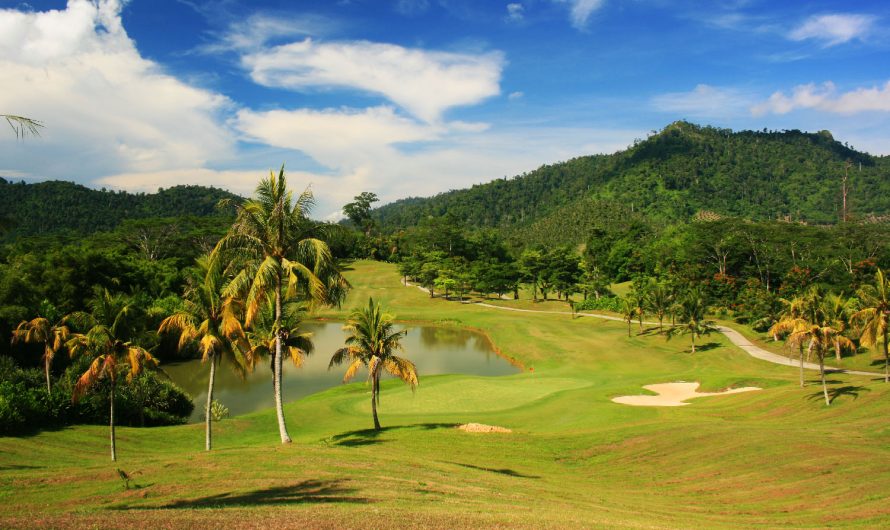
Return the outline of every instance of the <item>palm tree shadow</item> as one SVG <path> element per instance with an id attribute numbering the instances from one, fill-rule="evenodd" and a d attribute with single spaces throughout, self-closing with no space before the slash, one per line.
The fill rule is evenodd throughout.
<path id="1" fill-rule="evenodd" d="M 298 504 L 341 503 L 371 503 L 370 499 L 353 495 L 358 489 L 343 486 L 341 480 L 305 480 L 291 485 L 270 487 L 246 492 L 229 492 L 192 499 L 186 499 L 176 500 L 166 504 L 151 507 L 148 509 L 190 509 L 236 507 L 268 506 Z M 147 509 L 144 505 L 126 505 L 110 508 L 116 510 Z"/>
<path id="2" fill-rule="evenodd" d="M 384 432 L 406 429 L 430 430 L 442 428 L 455 428 L 460 424 L 454 423 L 424 423 L 422 424 L 405 425 L 384 427 L 379 430 L 371 429 L 365 429 L 349 431 L 332 436 L 324 441 L 327 442 L 333 442 L 333 445 L 342 446 L 360 446 L 373 445 L 387 442 L 379 438 Z"/>
<path id="3" fill-rule="evenodd" d="M 709 342 L 700 345 L 696 347 L 696 351 L 702 351 L 702 352 L 711 350 L 716 348 L 720 346 L 720 343 L 714 342 Z"/>
<path id="4" fill-rule="evenodd" d="M 852 396 L 853 400 L 858 399 L 860 392 L 870 392 L 869 388 L 861 386 L 849 385 L 839 387 L 833 387 L 828 389 L 829 401 L 833 402 L 838 398 L 842 396 Z M 824 396 L 820 388 L 820 390 L 806 397 L 811 401 L 823 400 Z"/>
<path id="5" fill-rule="evenodd" d="M 471 469 L 495 473 L 513 477 L 522 478 L 539 479 L 542 477 L 535 475 L 527 475 L 514 470 L 506 468 L 498 469 L 479 466 L 457 462 L 445 462 L 452 464 Z"/>

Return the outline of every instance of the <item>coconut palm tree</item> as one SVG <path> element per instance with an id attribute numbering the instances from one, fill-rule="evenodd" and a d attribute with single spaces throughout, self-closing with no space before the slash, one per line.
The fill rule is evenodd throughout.
<path id="1" fill-rule="evenodd" d="M 849 326 L 850 318 L 853 311 L 853 301 L 842 294 L 829 293 L 822 301 L 822 306 L 821 310 L 823 318 L 823 323 L 837 331 L 837 335 L 834 345 L 835 358 L 839 363 L 842 359 L 842 351 L 844 344 L 840 339 Z"/>
<path id="2" fill-rule="evenodd" d="M 248 357 L 255 367 L 259 359 L 268 357 L 274 365 L 276 340 L 280 337 L 282 342 L 282 351 L 286 351 L 295 367 L 301 367 L 305 358 L 313 352 L 312 333 L 302 331 L 298 328 L 305 318 L 306 308 L 304 304 L 297 302 L 289 302 L 284 304 L 282 308 L 281 325 L 285 331 L 280 334 L 276 332 L 273 309 L 269 306 L 258 314 L 247 333 L 249 345 L 249 353 Z"/>
<path id="3" fill-rule="evenodd" d="M 36 136 L 40 136 L 39 129 L 45 126 L 39 121 L 21 116 L 6 114 L 0 114 L 0 118 L 5 119 L 14 132 L 17 138 L 23 138 L 29 135 Z"/>
<path id="4" fill-rule="evenodd" d="M 802 295 L 789 300 L 785 299 L 780 300 L 785 306 L 785 310 L 780 314 L 779 319 L 768 331 L 777 341 L 780 336 L 788 336 L 793 333 L 809 329 L 812 325 L 823 321 L 822 308 L 823 293 L 817 286 L 813 286 Z M 804 351 L 808 361 L 815 343 L 798 340 L 793 343 L 797 346 L 799 357 L 799 377 L 801 389 L 805 386 L 804 371 Z"/>
<path id="5" fill-rule="evenodd" d="M 668 332 L 668 339 L 677 334 L 691 336 L 691 353 L 694 354 L 696 350 L 696 338 L 706 335 L 717 329 L 713 321 L 705 320 L 708 307 L 703 291 L 699 288 L 694 288 L 687 291 L 680 299 L 678 305 L 678 319 L 680 323 L 673 326 Z"/>
<path id="6" fill-rule="evenodd" d="M 633 300 L 626 298 L 621 298 L 621 312 L 623 319 L 627 324 L 628 328 L 627 329 L 628 337 L 631 337 L 631 327 L 634 317 L 637 313 L 637 307 Z"/>
<path id="7" fill-rule="evenodd" d="M 885 360 L 885 382 L 890 382 L 890 354 L 888 354 L 888 323 L 890 323 L 890 281 L 885 276 L 882 270 L 878 269 L 875 276 L 875 284 L 865 286 L 859 291 L 858 295 L 862 309 L 853 314 L 852 319 L 858 323 L 861 331 L 860 341 L 863 345 L 874 347 L 881 343 Z"/>
<path id="8" fill-rule="evenodd" d="M 190 282 L 185 292 L 182 308 L 177 312 L 163 320 L 159 328 L 159 333 L 178 332 L 179 336 L 178 346 L 180 350 L 191 344 L 196 344 L 203 363 L 209 363 L 209 375 L 208 392 L 205 410 L 205 450 L 210 451 L 212 447 L 211 414 L 213 400 L 216 368 L 220 360 L 227 359 L 230 367 L 243 378 L 250 365 L 244 354 L 249 351 L 249 345 L 238 316 L 240 307 L 237 300 L 223 297 L 221 293 L 225 280 L 219 267 L 215 266 L 207 255 L 197 259 L 197 272 Z"/>
<path id="9" fill-rule="evenodd" d="M 282 353 L 285 329 L 281 324 L 283 302 L 290 300 L 304 301 L 310 304 L 335 304 L 342 300 L 348 286 L 338 269 L 324 238 L 323 227 L 307 218 L 314 201 L 311 191 L 307 190 L 295 198 L 288 189 L 283 165 L 277 176 L 272 173 L 256 187 L 256 197 L 235 205 L 237 216 L 234 224 L 213 250 L 213 259 L 238 272 L 222 294 L 244 300 L 244 323 L 248 328 L 265 306 L 272 305 L 273 329 L 276 334 L 273 356 L 273 387 L 279 431 L 282 443 L 290 443 L 283 411 L 282 392 Z"/>
<path id="10" fill-rule="evenodd" d="M 821 382 L 826 405 L 830 405 L 830 400 L 827 391 L 824 366 L 824 361 L 827 351 L 837 343 L 852 347 L 852 342 L 841 335 L 839 331 L 829 326 L 816 323 L 804 323 L 797 326 L 788 338 L 788 344 L 802 351 L 804 344 L 808 344 L 807 348 L 817 356 L 819 362 Z"/>
<path id="11" fill-rule="evenodd" d="M 380 391 L 380 376 L 383 369 L 402 380 L 413 389 L 418 385 L 416 366 L 409 360 L 395 355 L 394 351 L 403 350 L 400 341 L 407 331 L 396 331 L 393 322 L 394 316 L 383 312 L 380 304 L 369 298 L 367 307 L 354 309 L 344 329 L 351 333 L 345 342 L 347 346 L 337 350 L 331 358 L 328 369 L 349 362 L 343 381 L 348 382 L 363 365 L 367 368 L 372 386 L 371 407 L 375 430 L 381 429 L 377 413 Z"/>
<path id="12" fill-rule="evenodd" d="M 664 318 L 668 313 L 673 303 L 673 295 L 670 289 L 662 282 L 657 282 L 651 286 L 647 300 L 649 310 L 658 318 L 659 324 L 659 332 L 663 331 L 663 322 Z"/>
<path id="13" fill-rule="evenodd" d="M 22 342 L 27 343 L 41 343 L 45 346 L 42 358 L 46 378 L 47 392 L 51 394 L 51 366 L 56 354 L 63 348 L 70 335 L 70 331 L 67 325 L 63 322 L 52 323 L 47 317 L 38 317 L 28 321 L 22 321 L 13 332 L 12 343 Z"/>
<path id="14" fill-rule="evenodd" d="M 66 345 L 73 356 L 86 355 L 93 359 L 87 370 L 78 380 L 74 388 L 72 399 L 76 402 L 99 381 L 105 379 L 109 382 L 111 460 L 116 461 L 116 446 L 114 413 L 115 391 L 120 377 L 124 375 L 128 384 L 146 368 L 155 368 L 158 363 L 149 352 L 134 341 L 141 317 L 141 311 L 122 295 L 112 295 L 106 290 L 100 290 L 89 303 L 91 313 L 75 313 L 65 318 L 76 323 L 83 329 L 89 329 L 84 333 L 73 334 Z"/>

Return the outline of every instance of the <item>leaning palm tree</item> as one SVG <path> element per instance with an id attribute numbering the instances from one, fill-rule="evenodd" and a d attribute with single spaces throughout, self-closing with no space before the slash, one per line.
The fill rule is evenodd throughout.
<path id="1" fill-rule="evenodd" d="M 226 265 L 235 275 L 224 291 L 223 295 L 241 299 L 244 304 L 244 324 L 249 327 L 263 308 L 271 305 L 275 338 L 273 361 L 273 387 L 279 431 L 282 444 L 291 442 L 284 418 L 282 395 L 282 353 L 285 329 L 281 324 L 283 304 L 288 300 L 304 301 L 310 304 L 339 304 L 349 286 L 340 273 L 324 238 L 323 227 L 307 217 L 314 202 L 312 194 L 308 189 L 296 197 L 288 190 L 283 165 L 277 177 L 273 174 L 260 182 L 256 189 L 256 197 L 235 205 L 237 216 L 233 225 L 216 246 L 213 253 L 213 261 Z"/>
<path id="2" fill-rule="evenodd" d="M 678 303 L 678 319 L 680 323 L 675 325 L 669 330 L 667 335 L 669 339 L 676 334 L 691 336 L 691 353 L 694 354 L 696 350 L 696 338 L 708 335 L 717 329 L 713 321 L 705 320 L 708 307 L 703 291 L 699 288 L 688 290 Z"/>
<path id="3" fill-rule="evenodd" d="M 885 382 L 890 382 L 890 354 L 888 354 L 888 324 L 890 324 L 890 281 L 885 276 L 882 270 L 878 269 L 875 276 L 875 285 L 865 285 L 858 293 L 862 309 L 853 314 L 852 319 L 860 325 L 861 332 L 860 341 L 863 345 L 874 347 L 881 343 L 885 360 Z"/>
<path id="4" fill-rule="evenodd" d="M 175 332 L 179 333 L 178 347 L 180 350 L 190 344 L 196 344 L 203 362 L 209 362 L 209 375 L 208 392 L 205 410 L 205 450 L 210 451 L 212 447 L 211 410 L 213 399 L 216 367 L 221 359 L 226 359 L 234 371 L 243 378 L 246 374 L 249 364 L 244 354 L 250 349 L 238 316 L 238 304 L 236 300 L 223 297 L 221 293 L 225 279 L 218 267 L 213 266 L 208 256 L 203 256 L 197 259 L 197 273 L 191 280 L 185 293 L 182 307 L 179 311 L 163 320 L 159 328 L 159 333 Z"/>
<path id="5" fill-rule="evenodd" d="M 347 346 L 335 352 L 329 364 L 329 368 L 349 362 L 343 381 L 348 382 L 362 366 L 367 367 L 372 386 L 371 404 L 374 427 L 377 431 L 381 429 L 377 413 L 379 402 L 381 373 L 384 369 L 392 375 L 401 379 L 413 389 L 418 385 L 416 366 L 410 360 L 394 355 L 395 350 L 404 350 L 400 342 L 406 331 L 396 331 L 392 315 L 383 312 L 380 304 L 369 298 L 367 307 L 354 309 L 344 329 L 350 333 L 345 342 Z"/>
<path id="6" fill-rule="evenodd" d="M 39 121 L 33 119 L 15 115 L 5 114 L 0 114 L 0 118 L 5 119 L 14 132 L 17 138 L 23 138 L 29 135 L 36 136 L 40 136 L 39 129 L 45 126 Z"/>
<path id="7" fill-rule="evenodd" d="M 22 321 L 13 332 L 12 342 L 41 343 L 45 346 L 42 358 L 46 378 L 47 392 L 51 394 L 51 366 L 56 354 L 62 349 L 69 338 L 70 330 L 64 322 L 53 323 L 45 317 L 38 317 L 28 321 Z"/>
<path id="8" fill-rule="evenodd" d="M 109 382 L 111 460 L 116 461 L 116 445 L 114 412 L 115 392 L 119 379 L 125 374 L 127 384 L 131 382 L 147 367 L 154 368 L 158 364 L 151 354 L 133 341 L 141 316 L 139 310 L 121 295 L 112 295 L 106 290 L 102 290 L 89 302 L 91 313 L 75 313 L 65 318 L 89 330 L 84 333 L 75 333 L 67 343 L 68 348 L 72 355 L 88 355 L 92 360 L 88 369 L 78 380 L 74 388 L 72 399 L 76 402 L 99 381 L 105 379 Z"/>

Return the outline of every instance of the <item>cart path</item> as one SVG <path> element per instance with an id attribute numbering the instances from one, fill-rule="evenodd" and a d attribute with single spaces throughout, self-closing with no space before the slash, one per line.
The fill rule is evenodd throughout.
<path id="1" fill-rule="evenodd" d="M 800 362 L 788 357 L 773 353 L 756 346 L 739 332 L 726 326 L 717 326 L 717 330 L 725 336 L 735 345 L 753 357 L 764 361 L 787 366 L 799 368 Z M 477 302 L 472 305 L 501 310 L 518 312 L 546 314 L 571 315 L 570 312 L 560 311 L 524 309 L 499 306 L 481 302 Z M 833 367 L 825 366 L 826 372 L 845 373 L 849 374 L 883 378 L 884 374 L 876 372 L 849 370 Z M 575 313 L 576 316 L 602 319 L 621 322 L 625 322 L 623 318 L 608 315 L 585 313 Z M 818 371 L 820 365 L 806 361 L 803 365 L 805 369 Z M 407 286 L 415 286 L 425 292 L 427 291 L 422 287 L 402 281 Z M 643 325 L 658 325 L 658 323 L 644 321 Z"/>

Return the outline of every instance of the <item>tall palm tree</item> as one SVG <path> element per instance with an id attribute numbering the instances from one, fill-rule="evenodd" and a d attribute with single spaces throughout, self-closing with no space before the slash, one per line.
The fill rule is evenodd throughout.
<path id="1" fill-rule="evenodd" d="M 13 332 L 12 339 L 13 344 L 20 341 L 27 343 L 41 343 L 45 346 L 42 358 L 46 378 L 47 392 L 51 394 L 51 366 L 55 356 L 64 346 L 69 337 L 70 333 L 69 327 L 62 322 L 54 324 L 46 317 L 38 317 L 28 321 L 22 321 Z"/>
<path id="2" fill-rule="evenodd" d="M 647 299 L 648 305 L 648 309 L 655 314 L 659 322 L 659 332 L 663 331 L 663 322 L 664 318 L 668 313 L 673 303 L 673 295 L 670 289 L 662 282 L 657 282 L 651 286 Z"/>
<path id="3" fill-rule="evenodd" d="M 249 353 L 248 358 L 255 367 L 259 359 L 268 357 L 274 365 L 276 340 L 280 339 L 282 343 L 282 350 L 286 352 L 296 368 L 302 367 L 304 359 L 313 352 L 312 333 L 299 330 L 305 316 L 306 310 L 304 305 L 298 302 L 288 302 L 282 306 L 281 327 L 285 330 L 281 334 L 277 333 L 274 322 L 274 314 L 270 305 L 258 314 L 247 333 L 249 345 Z"/>
<path id="4" fill-rule="evenodd" d="M 621 312 L 623 319 L 627 324 L 627 329 L 628 337 L 631 337 L 631 327 L 634 317 L 637 313 L 637 309 L 636 305 L 632 299 L 628 298 L 621 298 Z"/>
<path id="5" fill-rule="evenodd" d="M 830 400 L 828 395 L 825 377 L 824 362 L 825 356 L 828 350 L 833 347 L 836 341 L 846 346 L 852 346 L 852 343 L 847 338 L 840 335 L 839 331 L 829 326 L 816 323 L 806 323 L 797 326 L 788 338 L 789 345 L 793 347 L 795 346 L 802 350 L 804 343 L 808 344 L 808 349 L 816 354 L 819 362 L 821 382 L 826 405 L 830 405 Z"/>
<path id="6" fill-rule="evenodd" d="M 281 324 L 282 306 L 286 300 L 299 300 L 314 304 L 333 304 L 342 301 L 348 286 L 338 269 L 327 244 L 323 239 L 323 227 L 307 217 L 314 202 L 312 194 L 308 189 L 295 198 L 288 189 L 283 165 L 276 178 L 273 172 L 256 187 L 256 197 L 235 205 L 237 216 L 234 224 L 213 250 L 214 259 L 238 272 L 223 294 L 242 299 L 245 307 L 244 323 L 248 328 L 265 306 L 272 305 L 273 329 L 276 335 L 273 359 L 273 387 L 279 431 L 282 443 L 290 443 L 283 411 L 282 392 L 282 352 L 285 329 Z"/>
<path id="7" fill-rule="evenodd" d="M 0 118 L 5 119 L 14 132 L 17 138 L 23 138 L 28 135 L 39 136 L 39 129 L 45 127 L 40 121 L 20 116 L 7 114 L 0 114 Z"/>
<path id="8" fill-rule="evenodd" d="M 223 297 L 221 293 L 225 279 L 219 267 L 213 266 L 208 256 L 201 256 L 197 261 L 198 272 L 191 280 L 185 293 L 182 307 L 179 311 L 163 320 L 159 328 L 159 333 L 179 332 L 178 348 L 181 349 L 190 344 L 196 344 L 204 363 L 209 362 L 209 375 L 208 392 L 205 410 L 205 450 L 210 451 L 212 447 L 211 417 L 216 367 L 221 359 L 227 359 L 231 367 L 243 378 L 250 364 L 244 354 L 250 350 L 238 316 L 238 304 L 236 300 Z"/>
<path id="9" fill-rule="evenodd" d="M 852 319 L 860 324 L 861 333 L 860 341 L 864 346 L 877 347 L 878 343 L 882 345 L 885 361 L 885 382 L 890 382 L 890 354 L 888 354 L 888 324 L 890 324 L 890 281 L 885 276 L 882 270 L 878 269 L 875 276 L 875 284 L 865 286 L 859 291 L 858 295 L 862 309 L 853 314 Z"/>
<path id="10" fill-rule="evenodd" d="M 823 293 L 817 286 L 813 286 L 803 294 L 790 300 L 784 299 L 780 300 L 785 306 L 784 311 L 780 314 L 779 319 L 768 331 L 777 341 L 780 336 L 789 336 L 793 333 L 809 329 L 812 325 L 823 321 L 822 310 Z M 793 343 L 798 348 L 799 360 L 799 383 L 801 388 L 805 387 L 804 370 L 804 351 L 808 361 L 816 343 L 797 340 Z M 804 336 L 799 335 L 798 339 Z"/>
<path id="11" fill-rule="evenodd" d="M 834 350 L 836 359 L 839 363 L 842 359 L 842 350 L 845 343 L 840 340 L 848 327 L 853 309 L 853 301 L 842 294 L 829 293 L 822 301 L 822 308 L 823 323 L 831 327 L 837 331 L 837 336 L 834 342 Z"/>
<path id="12" fill-rule="evenodd" d="M 112 295 L 106 290 L 101 290 L 89 303 L 91 313 L 75 313 L 66 318 L 89 330 L 72 335 L 67 344 L 72 355 L 87 355 L 93 359 L 88 369 L 77 381 L 72 398 L 75 402 L 101 380 L 106 378 L 109 382 L 111 460 L 116 461 L 116 445 L 114 411 L 115 391 L 120 377 L 126 374 L 126 383 L 130 382 L 141 373 L 144 368 L 155 368 L 158 363 L 149 352 L 134 341 L 142 312 L 121 295 Z"/>
<path id="13" fill-rule="evenodd" d="M 347 346 L 337 350 L 331 358 L 328 369 L 349 362 L 343 381 L 348 382 L 362 366 L 367 367 L 372 387 L 371 407 L 375 430 L 381 429 L 377 413 L 380 391 L 380 376 L 383 369 L 401 379 L 413 389 L 418 385 L 416 366 L 410 360 L 394 355 L 395 350 L 403 350 L 401 339 L 407 331 L 396 331 L 394 327 L 393 316 L 384 312 L 380 304 L 369 298 L 367 307 L 354 309 L 344 329 L 351 333 L 345 342 Z"/>
<path id="14" fill-rule="evenodd" d="M 717 329 L 713 322 L 705 319 L 708 307 L 703 291 L 699 287 L 688 290 L 680 299 L 678 305 L 678 319 L 680 323 L 673 326 L 668 332 L 668 339 L 677 334 L 690 335 L 691 339 L 691 353 L 694 354 L 696 350 L 696 338 L 709 334 Z"/>

